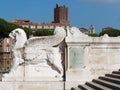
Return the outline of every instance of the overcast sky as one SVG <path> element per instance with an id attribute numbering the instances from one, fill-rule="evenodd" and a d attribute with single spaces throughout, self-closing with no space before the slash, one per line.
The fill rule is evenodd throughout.
<path id="1" fill-rule="evenodd" d="M 34 22 L 52 22 L 53 20 L 53 12 L 54 8 L 56 5 L 57 2 L 59 6 L 60 5 L 65 5 L 68 7 L 69 11 L 69 21 L 71 22 L 71 26 L 82 27 L 86 27 L 88 30 L 91 24 L 93 24 L 94 25 L 97 32 L 97 33 L 100 32 L 103 27 L 105 27 L 109 26 L 115 28 L 120 29 L 120 0 L 1 0 L 0 9 L 0 18 L 4 18 L 5 20 L 10 21 L 16 19 L 26 19 L 30 20 Z"/>

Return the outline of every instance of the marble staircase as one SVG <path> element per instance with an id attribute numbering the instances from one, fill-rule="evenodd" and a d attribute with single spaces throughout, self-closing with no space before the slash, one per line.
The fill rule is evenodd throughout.
<path id="1" fill-rule="evenodd" d="M 71 90 L 120 90 L 120 68 L 118 71 L 114 71 L 110 74 L 105 74 L 105 76 L 101 76 L 97 78 L 99 79 L 93 79 L 92 82 L 87 82 L 83 85 L 79 85 L 76 87 L 72 87 Z"/>

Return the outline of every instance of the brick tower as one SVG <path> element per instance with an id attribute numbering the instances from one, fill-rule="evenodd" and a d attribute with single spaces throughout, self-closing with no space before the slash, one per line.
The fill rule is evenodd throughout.
<path id="1" fill-rule="evenodd" d="M 68 16 L 68 8 L 65 6 L 58 6 L 58 4 L 56 4 L 56 7 L 54 9 L 54 23 L 59 23 L 69 25 Z"/>

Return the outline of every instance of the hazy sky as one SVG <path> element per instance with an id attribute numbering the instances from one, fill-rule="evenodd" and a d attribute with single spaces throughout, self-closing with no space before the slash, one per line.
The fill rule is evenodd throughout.
<path id="1" fill-rule="evenodd" d="M 65 5 L 68 7 L 69 11 L 69 21 L 70 21 L 72 26 L 81 27 L 85 27 L 89 29 L 90 25 L 92 24 L 94 25 L 97 32 L 100 32 L 103 27 L 110 26 L 115 28 L 120 29 L 120 0 L 1 0 L 0 5 L 0 18 L 4 18 L 5 20 L 10 21 L 16 19 L 26 19 L 30 20 L 34 22 L 52 22 L 53 20 L 53 16 L 54 8 L 56 5 L 57 2 L 60 5 Z"/>

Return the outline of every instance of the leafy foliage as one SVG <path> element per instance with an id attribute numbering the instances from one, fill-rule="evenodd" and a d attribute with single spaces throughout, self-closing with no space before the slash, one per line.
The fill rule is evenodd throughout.
<path id="1" fill-rule="evenodd" d="M 99 35 L 101 36 L 105 34 L 107 34 L 111 37 L 115 37 L 120 36 L 120 30 L 116 29 L 112 29 L 110 30 L 102 31 Z"/>
<path id="2" fill-rule="evenodd" d="M 32 36 L 32 30 L 25 27 L 23 27 L 25 28 L 21 27 L 25 32 L 27 36 L 28 39 L 31 34 Z"/>
<path id="3" fill-rule="evenodd" d="M 7 33 L 9 33 L 5 31 L 7 31 L 8 24 L 4 19 L 0 19 L 0 38 L 1 38 L 7 37 Z M 7 27 L 6 28 L 6 26 L 7 26 Z"/>
<path id="4" fill-rule="evenodd" d="M 53 35 L 53 30 L 45 29 L 41 29 L 36 31 L 32 34 L 35 36 L 46 36 Z"/>
<path id="5" fill-rule="evenodd" d="M 8 37 L 9 33 L 13 30 L 17 28 L 21 28 L 21 29 L 25 30 L 26 33 L 28 38 L 30 37 L 28 36 L 32 34 L 32 30 L 28 29 L 29 28 L 24 28 L 20 26 L 10 23 L 9 23 L 3 19 L 0 18 L 0 38 L 3 38 Z"/>
<path id="6" fill-rule="evenodd" d="M 92 34 L 88 34 L 88 36 L 94 37 L 98 37 L 100 36 L 96 33 Z"/>

